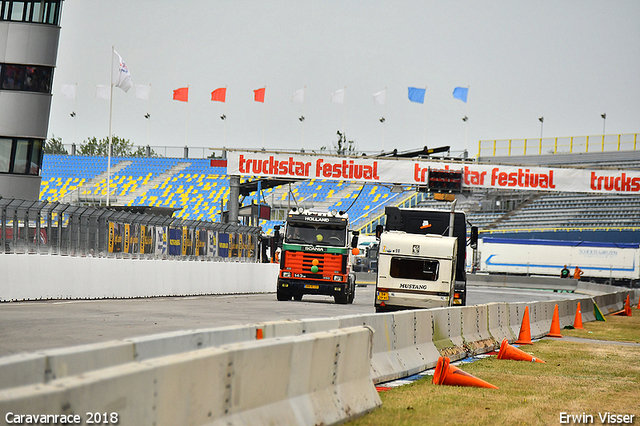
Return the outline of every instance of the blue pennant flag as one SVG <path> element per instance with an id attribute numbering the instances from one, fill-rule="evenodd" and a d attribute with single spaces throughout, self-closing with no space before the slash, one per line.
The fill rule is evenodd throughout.
<path id="1" fill-rule="evenodd" d="M 408 90 L 408 97 L 411 102 L 414 102 L 423 104 L 424 102 L 425 95 L 426 89 L 421 88 L 409 87 Z"/>
<path id="2" fill-rule="evenodd" d="M 468 88 L 458 87 L 456 87 L 453 92 L 453 98 L 461 100 L 466 103 L 467 102 Z"/>

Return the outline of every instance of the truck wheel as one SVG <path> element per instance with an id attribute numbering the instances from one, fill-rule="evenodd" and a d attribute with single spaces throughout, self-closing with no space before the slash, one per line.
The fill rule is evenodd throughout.
<path id="1" fill-rule="evenodd" d="M 348 300 L 347 302 L 348 304 L 352 304 L 355 298 L 355 280 L 350 280 L 350 291 L 348 296 Z"/>
<path id="2" fill-rule="evenodd" d="M 285 292 L 278 289 L 277 292 L 277 300 L 280 301 L 286 301 L 291 300 L 292 295 L 288 293 L 285 293 Z"/>
<path id="3" fill-rule="evenodd" d="M 333 296 L 336 304 L 347 304 L 348 302 L 348 295 L 341 294 L 337 294 Z"/>
<path id="4" fill-rule="evenodd" d="M 303 297 L 303 295 L 301 294 L 295 294 L 297 295 L 293 295 L 293 299 L 296 301 L 301 301 Z"/>

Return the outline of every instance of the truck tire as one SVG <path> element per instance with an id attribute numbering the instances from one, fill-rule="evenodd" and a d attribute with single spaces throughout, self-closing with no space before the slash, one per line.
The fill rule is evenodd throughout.
<path id="1" fill-rule="evenodd" d="M 296 301 L 301 301 L 303 297 L 303 295 L 301 294 L 295 294 L 297 295 L 293 295 L 293 299 Z"/>
<path id="2" fill-rule="evenodd" d="M 283 291 L 279 289 L 277 291 L 277 300 L 280 301 L 287 301 L 291 300 L 292 295 Z"/>
<path id="3" fill-rule="evenodd" d="M 347 304 L 349 296 L 346 294 L 338 294 L 334 295 L 335 304 Z"/>
<path id="4" fill-rule="evenodd" d="M 356 288 L 355 283 L 355 279 L 352 279 L 351 275 L 350 278 L 350 285 L 349 287 L 350 289 L 347 302 L 348 304 L 352 304 L 354 302 L 355 296 L 355 292 Z"/>

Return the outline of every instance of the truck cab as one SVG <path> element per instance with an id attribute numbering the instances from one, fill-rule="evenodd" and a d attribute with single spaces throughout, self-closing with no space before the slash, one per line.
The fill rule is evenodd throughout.
<path id="1" fill-rule="evenodd" d="M 429 235 L 411 234 L 401 231 L 387 231 L 380 234 L 379 257 L 375 304 L 376 313 L 406 309 L 444 307 L 452 305 L 455 280 L 457 252 L 457 238 L 437 235 Z"/>
<path id="2" fill-rule="evenodd" d="M 288 215 L 286 222 L 281 252 L 279 257 L 280 269 L 277 284 L 277 300 L 284 301 L 292 299 L 301 300 L 304 294 L 315 294 L 333 296 L 336 303 L 343 304 L 352 303 L 355 296 L 355 276 L 352 272 L 349 253 L 352 247 L 357 247 L 357 235 L 350 240 L 348 214 L 337 212 L 322 212 L 300 209 L 292 209 Z"/>

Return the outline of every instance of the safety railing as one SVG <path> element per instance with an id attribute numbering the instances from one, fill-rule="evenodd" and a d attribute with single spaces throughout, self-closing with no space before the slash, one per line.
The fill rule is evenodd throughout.
<path id="1" fill-rule="evenodd" d="M 579 136 L 548 138 L 508 139 L 498 140 L 479 140 L 478 151 L 478 157 L 534 155 L 570 153 L 602 152 L 623 151 L 640 149 L 638 142 L 638 133 L 630 134 Z"/>
<path id="2" fill-rule="evenodd" d="M 76 256 L 129 258 L 233 261 L 256 262 L 259 254 L 260 227 L 192 220 L 102 208 L 79 206 L 54 202 L 0 198 L 0 253 L 11 254 L 31 253 Z"/>

